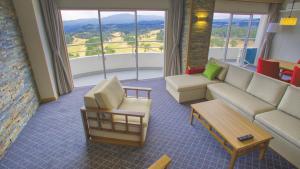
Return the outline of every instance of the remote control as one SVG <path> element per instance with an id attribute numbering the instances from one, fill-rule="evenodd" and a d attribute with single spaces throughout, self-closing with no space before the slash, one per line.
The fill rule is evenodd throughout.
<path id="1" fill-rule="evenodd" d="M 239 141 L 244 141 L 248 140 L 253 139 L 253 135 L 249 134 L 247 135 L 241 136 L 237 138 Z"/>

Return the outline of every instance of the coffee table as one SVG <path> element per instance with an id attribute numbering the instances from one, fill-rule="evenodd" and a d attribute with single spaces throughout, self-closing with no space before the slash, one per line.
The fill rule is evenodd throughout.
<path id="1" fill-rule="evenodd" d="M 250 121 L 245 117 L 228 106 L 220 100 L 213 100 L 190 105 L 192 109 L 190 117 L 190 124 L 192 125 L 194 118 L 198 119 L 208 130 L 215 139 L 220 143 L 231 156 L 229 167 L 230 169 L 234 168 L 235 161 L 238 157 L 247 153 L 257 148 L 260 150 L 259 159 L 263 159 L 265 152 L 272 137 L 270 134 Z M 236 138 L 247 134 L 251 134 L 255 137 L 253 139 L 241 142 Z"/>

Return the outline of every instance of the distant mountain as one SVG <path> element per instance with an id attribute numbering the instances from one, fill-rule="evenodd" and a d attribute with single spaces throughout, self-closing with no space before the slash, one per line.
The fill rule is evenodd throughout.
<path id="1" fill-rule="evenodd" d="M 249 20 L 247 19 L 243 19 L 233 18 L 232 23 L 234 25 L 241 27 L 248 27 Z M 228 26 L 229 22 L 229 19 L 214 19 L 213 22 L 213 27 L 221 27 Z M 253 19 L 252 22 L 252 27 L 258 27 L 260 20 L 261 19 Z"/>
<path id="2" fill-rule="evenodd" d="M 105 17 L 101 20 L 102 24 L 123 24 L 134 23 L 135 17 L 134 19 L 134 15 L 130 14 L 118 14 L 106 17 Z M 76 20 L 64 21 L 64 26 L 76 26 L 91 25 L 95 25 L 99 23 L 99 20 L 96 18 L 92 18 L 90 19 L 80 19 Z M 164 21 L 164 17 L 160 16 L 152 15 L 138 15 L 138 22 L 145 21 Z"/>
<path id="3" fill-rule="evenodd" d="M 109 17 L 104 17 L 101 21 L 103 25 L 103 29 L 108 30 L 126 30 L 127 32 L 131 30 L 134 30 L 134 15 L 130 14 L 115 14 L 117 15 L 107 16 Z M 90 19 L 80 19 L 76 20 L 64 21 L 64 30 L 66 33 L 87 32 L 98 32 L 99 30 L 99 20 L 96 18 L 92 18 Z M 138 15 L 138 23 L 139 27 L 143 28 L 143 30 L 148 28 L 146 27 L 153 28 L 163 28 L 164 24 L 164 19 L 162 16 L 148 15 Z"/>

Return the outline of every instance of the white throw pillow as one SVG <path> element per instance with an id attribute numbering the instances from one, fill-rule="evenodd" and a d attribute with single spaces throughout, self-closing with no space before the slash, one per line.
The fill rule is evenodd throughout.
<path id="1" fill-rule="evenodd" d="M 103 107 L 100 108 L 107 109 L 113 109 L 118 108 L 120 104 L 121 104 L 125 94 L 123 89 L 117 77 L 113 77 L 112 79 L 109 79 L 107 83 L 105 83 L 103 87 L 98 91 L 94 94 L 96 100 L 99 105 Z"/>

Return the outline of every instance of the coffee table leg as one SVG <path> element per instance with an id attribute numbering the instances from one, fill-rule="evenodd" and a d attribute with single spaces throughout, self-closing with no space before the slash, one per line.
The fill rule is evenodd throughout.
<path id="1" fill-rule="evenodd" d="M 238 152 L 235 150 L 233 150 L 231 155 L 230 166 L 229 164 L 229 169 L 233 169 L 235 164 L 235 162 L 238 156 Z"/>
<path id="2" fill-rule="evenodd" d="M 193 119 L 194 115 L 193 117 L 194 111 L 193 107 L 190 115 L 190 123 L 192 126 Z"/>
<path id="3" fill-rule="evenodd" d="M 262 143 L 260 149 L 259 159 L 262 160 L 264 158 L 265 154 L 266 151 L 268 147 L 269 141 L 268 142 Z"/>

